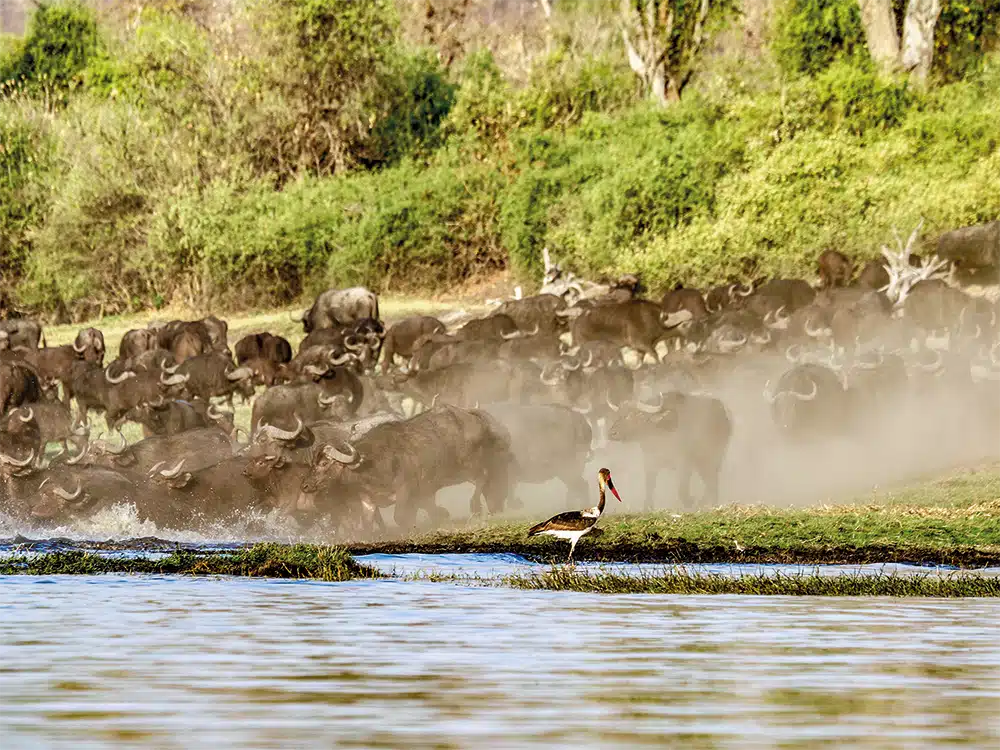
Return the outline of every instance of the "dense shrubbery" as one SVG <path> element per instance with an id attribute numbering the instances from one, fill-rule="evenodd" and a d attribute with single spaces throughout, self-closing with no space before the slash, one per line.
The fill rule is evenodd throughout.
<path id="1" fill-rule="evenodd" d="M 0 274 L 24 303 L 80 316 L 179 302 L 244 306 L 282 302 L 332 284 L 365 283 L 383 290 L 432 291 L 507 267 L 536 279 L 543 247 L 593 277 L 638 269 L 654 289 L 682 280 L 693 283 L 765 273 L 807 273 L 823 247 L 871 255 L 893 226 L 908 227 L 924 216 L 926 232 L 1000 215 L 1000 65 L 976 46 L 954 52 L 966 76 L 922 93 L 872 72 L 851 0 L 793 0 L 782 12 L 773 49 L 786 74 L 774 83 L 766 62 L 691 90 L 680 104 L 662 110 L 639 101 L 638 85 L 617 48 L 579 49 L 555 39 L 515 84 L 483 49 L 466 55 L 445 71 L 432 50 L 404 46 L 390 1 L 284 0 L 254 3 L 223 32 L 212 32 L 174 13 L 144 11 L 135 29 L 97 36 L 92 18 L 78 5 L 50 6 L 36 16 L 30 35 L 0 56 L 0 71 L 19 70 L 0 102 Z M 60 97 L 39 95 L 38 80 L 59 81 Z M 947 35 L 972 25 L 949 20 Z"/>

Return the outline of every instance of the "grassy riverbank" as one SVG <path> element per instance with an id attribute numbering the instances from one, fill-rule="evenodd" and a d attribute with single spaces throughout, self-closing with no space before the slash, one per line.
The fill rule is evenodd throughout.
<path id="1" fill-rule="evenodd" d="M 603 571 L 595 574 L 579 573 L 570 568 L 556 568 L 541 574 L 507 576 L 504 585 L 519 589 L 614 594 L 689 594 L 715 595 L 726 594 L 772 596 L 881 596 L 906 597 L 1000 597 L 1000 578 L 969 574 L 958 574 L 946 576 L 928 575 L 840 575 L 834 576 L 812 575 L 749 575 L 735 577 L 674 572 L 633 576 Z"/>
<path id="2" fill-rule="evenodd" d="M 1000 565 L 1000 466 L 981 471 L 967 472 L 897 490 L 878 492 L 854 504 L 792 509 L 732 506 L 690 514 L 655 513 L 635 515 L 610 515 L 601 521 L 602 534 L 584 538 L 575 553 L 579 560 L 651 562 L 740 562 L 806 564 L 837 564 L 895 562 L 952 565 L 969 568 Z M 496 521 L 473 527 L 444 530 L 371 544 L 350 545 L 355 554 L 378 552 L 388 553 L 497 552 L 519 553 L 533 559 L 561 561 L 567 552 L 567 543 L 542 537 L 527 538 L 527 529 L 539 519 L 520 521 Z"/>
<path id="3" fill-rule="evenodd" d="M 377 578 L 381 575 L 372 567 L 358 563 L 343 548 L 309 545 L 258 544 L 248 548 L 219 554 L 210 554 L 187 551 L 176 551 L 160 559 L 136 557 L 105 556 L 79 551 L 56 552 L 36 555 L 17 555 L 0 558 L 0 575 L 63 575 L 67 574 L 88 575 L 111 573 L 176 575 L 222 575 L 343 581 L 359 578 Z"/>

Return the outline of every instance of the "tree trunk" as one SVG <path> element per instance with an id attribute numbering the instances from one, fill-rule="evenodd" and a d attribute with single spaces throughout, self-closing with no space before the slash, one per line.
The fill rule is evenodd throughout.
<path id="1" fill-rule="evenodd" d="M 872 59 L 883 73 L 889 73 L 895 70 L 899 59 L 900 45 L 893 13 L 891 0 L 859 0 L 863 25 L 865 26 L 867 46 Z M 909 3 L 913 6 L 913 0 Z"/>
<path id="2" fill-rule="evenodd" d="M 941 11 L 941 0 L 909 0 L 904 21 L 901 61 L 903 69 L 909 72 L 913 79 L 921 83 L 925 82 L 930 72 L 934 50 L 934 33 L 936 24 Z"/>

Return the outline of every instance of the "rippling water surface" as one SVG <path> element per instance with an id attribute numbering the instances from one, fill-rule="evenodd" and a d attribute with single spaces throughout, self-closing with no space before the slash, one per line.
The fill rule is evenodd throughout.
<path id="1" fill-rule="evenodd" d="M 1000 748 L 1000 604 L 994 600 L 929 600 L 602 595 L 518 591 L 469 585 L 397 581 L 327 583 L 215 578 L 203 579 L 147 576 L 0 577 L 0 748 L 133 746 L 160 747 L 599 747 L 649 745 L 688 747 L 931 747 L 960 743 L 987 748 Z M 435 564 L 458 572 L 501 572 L 525 565 L 520 559 L 448 556 Z M 383 567 L 410 572 L 430 567 L 403 556 L 370 559 Z"/>

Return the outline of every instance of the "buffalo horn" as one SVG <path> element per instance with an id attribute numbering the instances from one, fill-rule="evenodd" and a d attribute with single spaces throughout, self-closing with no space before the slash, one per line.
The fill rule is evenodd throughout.
<path id="1" fill-rule="evenodd" d="M 635 403 L 637 409 L 645 413 L 655 414 L 661 412 L 663 408 L 663 403 L 664 401 L 662 393 L 659 396 L 659 403 L 655 405 L 643 403 L 641 400 Z"/>
<path id="2" fill-rule="evenodd" d="M 511 340 L 520 338 L 524 335 L 521 331 L 517 330 L 511 333 L 500 333 L 501 337 L 505 340 Z"/>
<path id="3" fill-rule="evenodd" d="M 31 422 L 34 418 L 34 413 L 32 407 L 27 407 L 27 412 L 25 416 L 18 416 L 19 420 L 23 423 L 27 423 Z"/>
<path id="4" fill-rule="evenodd" d="M 179 364 L 175 364 L 169 367 L 164 364 L 166 363 L 161 362 L 161 370 L 169 375 L 175 374 L 180 365 Z"/>
<path id="5" fill-rule="evenodd" d="M 52 493 L 63 500 L 69 501 L 73 501 L 78 499 L 82 493 L 82 485 L 78 479 L 76 491 L 73 494 L 68 492 L 54 482 L 52 488 Z"/>
<path id="6" fill-rule="evenodd" d="M 360 352 L 365 351 L 366 345 L 358 342 L 357 337 L 353 335 L 347 335 L 344 339 L 344 347 L 353 352 Z"/>
<path id="7" fill-rule="evenodd" d="M 73 348 L 76 353 L 80 353 L 84 352 L 87 348 L 87 345 L 85 344 L 79 347 L 76 345 L 75 341 L 72 345 Z"/>
<path id="8" fill-rule="evenodd" d="M 113 447 L 109 444 L 107 444 L 107 451 L 112 454 L 119 455 L 125 452 L 127 445 L 127 441 L 125 437 L 120 430 L 116 430 L 117 434 L 121 439 L 121 444 L 117 447 Z"/>
<path id="9" fill-rule="evenodd" d="M 21 461 L 10 456 L 0 451 L 0 462 L 17 467 L 23 467 L 27 466 L 33 462 L 35 458 L 35 452 L 33 449 L 26 460 Z"/>
<path id="10" fill-rule="evenodd" d="M 803 401 L 810 401 L 815 399 L 818 391 L 817 383 L 811 379 L 812 389 L 809 394 L 803 394 L 793 390 L 789 391 L 789 394 L 798 400 Z"/>
<path id="11" fill-rule="evenodd" d="M 609 394 L 605 394 L 606 396 L 606 402 L 608 406 L 612 411 L 617 412 L 620 410 L 621 406 L 613 403 L 611 399 Z"/>
<path id="12" fill-rule="evenodd" d="M 585 401 L 585 406 L 574 405 L 571 407 L 574 411 L 585 415 L 590 414 L 593 410 L 593 404 L 589 399 Z"/>
<path id="13" fill-rule="evenodd" d="M 290 431 L 286 431 L 270 424 L 262 423 L 258 429 L 270 437 L 277 440 L 291 441 L 299 437 L 304 427 L 304 422 L 297 414 L 293 413 L 296 423 L 296 428 Z"/>
<path id="14" fill-rule="evenodd" d="M 769 379 L 765 384 L 763 395 L 765 399 L 771 404 L 774 404 L 777 399 L 777 394 L 773 393 L 771 389 L 771 384 Z"/>
<path id="15" fill-rule="evenodd" d="M 329 361 L 332 366 L 340 366 L 356 358 L 352 353 L 345 353 L 339 357 L 331 355 Z"/>
<path id="16" fill-rule="evenodd" d="M 321 392 L 318 396 L 318 401 L 321 407 L 328 407 L 336 403 L 338 399 L 343 399 L 340 393 L 330 397 L 326 397 Z"/>
<path id="17" fill-rule="evenodd" d="M 575 357 L 571 359 L 568 358 L 561 361 L 562 368 L 568 371 L 575 371 L 581 369 L 582 363 Z"/>
<path id="18" fill-rule="evenodd" d="M 359 458 L 357 449 L 348 442 L 344 441 L 344 445 L 348 452 L 343 452 L 331 444 L 325 445 L 322 450 L 324 456 L 339 463 L 347 465 L 353 465 L 357 463 Z"/>
<path id="19" fill-rule="evenodd" d="M 164 373 L 161 373 L 160 378 L 160 382 L 162 385 L 169 386 L 181 385 L 185 383 L 190 379 L 190 375 L 176 374 L 166 378 L 164 378 Z"/>
<path id="20" fill-rule="evenodd" d="M 308 374 L 317 377 L 324 375 L 328 370 L 325 368 L 313 365 L 304 365 L 303 370 Z"/>
<path id="21" fill-rule="evenodd" d="M 801 345 L 797 344 L 790 344 L 785 351 L 785 356 L 788 361 L 793 364 L 797 364 L 802 361 Z"/>
<path id="22" fill-rule="evenodd" d="M 80 463 L 87 454 L 88 450 L 87 446 L 83 446 L 77 455 L 68 457 L 64 462 L 70 465 L 75 465 Z"/>
<path id="23" fill-rule="evenodd" d="M 542 383 L 549 386 L 554 386 L 558 384 L 559 380 L 558 376 L 547 378 L 546 373 L 548 366 L 545 366 L 541 371 L 539 376 Z"/>
<path id="24" fill-rule="evenodd" d="M 816 338 L 825 335 L 827 329 L 821 325 L 817 328 L 813 328 L 810 324 L 811 322 L 811 318 L 807 318 L 804 324 L 804 330 L 807 335 L 813 338 Z"/>
<path id="25" fill-rule="evenodd" d="M 107 369 L 105 371 L 105 378 L 109 384 L 118 384 L 123 382 L 128 379 L 137 376 L 134 372 L 125 369 L 118 377 L 112 377 Z"/>
<path id="26" fill-rule="evenodd" d="M 253 369 L 247 367 L 241 367 L 226 374 L 227 379 L 231 381 L 240 381 L 253 376 Z"/>
<path id="27" fill-rule="evenodd" d="M 686 308 L 669 314 L 664 311 L 660 313 L 660 320 L 662 325 L 666 328 L 673 328 L 678 326 L 685 322 L 690 321 L 693 317 L 691 311 Z"/>
<path id="28" fill-rule="evenodd" d="M 159 471 L 159 474 L 166 479 L 172 479 L 177 477 L 180 473 L 187 458 L 182 458 L 175 466 L 173 469 L 163 469 Z"/>

